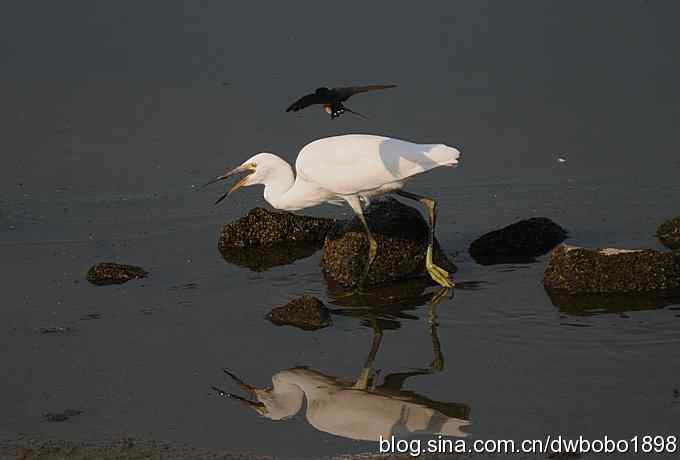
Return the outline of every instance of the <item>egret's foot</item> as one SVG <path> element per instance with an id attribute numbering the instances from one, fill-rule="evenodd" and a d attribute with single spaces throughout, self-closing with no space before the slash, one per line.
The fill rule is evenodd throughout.
<path id="1" fill-rule="evenodd" d="M 426 261 L 426 268 L 432 279 L 440 285 L 445 288 L 453 288 L 455 283 L 449 278 L 449 274 L 447 271 L 433 263 L 432 256 L 432 248 L 430 245 L 427 250 Z"/>
<path id="2" fill-rule="evenodd" d="M 428 272 L 433 280 L 443 287 L 449 289 L 454 287 L 454 283 L 449 277 L 449 273 L 445 270 L 438 266 L 433 264 L 427 267 Z"/>

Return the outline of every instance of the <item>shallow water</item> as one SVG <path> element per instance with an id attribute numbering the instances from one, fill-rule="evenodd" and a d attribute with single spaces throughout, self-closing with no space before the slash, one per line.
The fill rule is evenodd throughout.
<path id="1" fill-rule="evenodd" d="M 358 377 L 371 348 L 374 318 L 385 330 L 374 364 L 380 376 L 430 368 L 434 349 L 428 321 L 428 300 L 437 289 L 408 286 L 349 303 L 328 286 L 319 269 L 320 253 L 260 272 L 226 262 L 216 249 L 219 226 L 262 204 L 261 190 L 244 190 L 218 207 L 211 206 L 220 191 L 196 186 L 257 152 L 268 149 L 292 161 L 299 148 L 312 139 L 338 133 L 371 132 L 424 142 L 445 142 L 464 151 L 460 167 L 415 178 L 409 189 L 439 198 L 438 236 L 444 249 L 456 259 L 460 289 L 436 306 L 443 370 L 410 377 L 403 387 L 433 401 L 467 404 L 474 438 L 543 438 L 546 434 L 621 438 L 641 434 L 678 434 L 680 403 L 672 391 L 680 387 L 680 302 L 629 300 L 608 306 L 551 299 L 541 285 L 547 255 L 530 264 L 477 265 L 466 252 L 470 242 L 483 233 L 528 216 L 548 216 L 568 229 L 572 245 L 662 248 L 653 236 L 657 225 L 680 211 L 680 166 L 675 121 L 679 113 L 677 5 L 667 2 L 538 2 L 457 2 L 430 9 L 393 5 L 389 10 L 362 3 L 349 32 L 328 33 L 314 4 L 277 6 L 266 16 L 254 2 L 236 11 L 223 2 L 207 2 L 191 8 L 165 1 L 161 9 L 124 2 L 45 6 L 39 18 L 26 2 L 0 20 L 3 48 L 1 94 L 0 247 L 4 301 L 0 306 L 0 358 L 6 373 L 0 384 L 0 437 L 37 436 L 94 441 L 130 436 L 294 458 L 376 451 L 376 445 L 319 432 L 306 421 L 303 411 L 288 421 L 270 421 L 212 392 L 211 384 L 238 391 L 220 370 L 226 367 L 251 384 L 265 388 L 278 371 L 301 366 L 350 382 Z M 366 121 L 346 115 L 332 122 L 316 109 L 293 115 L 282 112 L 288 102 L 322 84 L 399 83 L 397 90 L 355 98 L 349 106 L 372 117 Z M 305 293 L 316 295 L 335 311 L 332 327 L 314 333 L 273 325 L 263 318 L 268 310 Z M 150 270 L 150 278 L 120 286 L 96 287 L 84 281 L 87 268 L 101 260 L 135 264 Z M 44 412 L 84 411 L 61 423 L 46 422 Z M 316 215 L 348 216 L 348 209 L 327 206 L 309 211 Z M 40 328 L 64 328 L 45 334 Z"/>

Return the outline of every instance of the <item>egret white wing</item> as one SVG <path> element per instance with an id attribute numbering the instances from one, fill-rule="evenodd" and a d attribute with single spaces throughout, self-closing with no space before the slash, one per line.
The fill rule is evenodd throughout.
<path id="1" fill-rule="evenodd" d="M 458 163 L 460 153 L 457 149 L 441 144 L 417 144 L 393 138 L 372 135 L 353 134 L 320 139 L 309 144 L 302 149 L 296 161 L 296 171 L 305 181 L 312 182 L 333 193 L 340 195 L 349 195 L 378 189 L 386 185 L 399 182 L 407 178 L 427 171 L 440 166 L 452 166 Z"/>

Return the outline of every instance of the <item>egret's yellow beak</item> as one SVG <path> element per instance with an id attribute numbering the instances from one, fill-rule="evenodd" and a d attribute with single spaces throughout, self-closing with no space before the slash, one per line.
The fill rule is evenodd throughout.
<path id="1" fill-rule="evenodd" d="M 245 185 L 250 175 L 255 172 L 256 168 L 256 164 L 254 162 L 249 164 L 240 166 L 241 167 L 236 168 L 229 172 L 210 181 L 203 186 L 206 186 L 227 179 L 235 175 L 243 173 L 247 173 L 245 177 L 244 177 L 234 185 L 214 203 L 217 204 L 233 192 L 238 189 Z"/>

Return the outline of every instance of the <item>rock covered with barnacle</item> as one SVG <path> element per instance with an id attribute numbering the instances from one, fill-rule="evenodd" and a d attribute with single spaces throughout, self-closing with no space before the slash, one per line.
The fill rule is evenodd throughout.
<path id="1" fill-rule="evenodd" d="M 331 325 L 330 311 L 325 306 L 318 298 L 309 295 L 305 295 L 294 299 L 285 305 L 272 309 L 266 318 L 278 325 L 290 325 L 305 330 L 317 330 Z"/>
<path id="2" fill-rule="evenodd" d="M 419 211 L 390 197 L 374 201 L 365 209 L 365 216 L 371 231 L 378 244 L 378 251 L 366 280 L 366 285 L 374 285 L 428 275 L 425 269 L 425 259 L 428 242 L 429 226 Z M 330 279 L 346 287 L 355 287 L 360 283 L 368 257 L 368 240 L 363 227 L 357 217 L 336 223 L 326 236 L 322 260 L 325 275 Z M 435 240 L 434 249 L 434 262 L 451 273 L 456 272 L 456 267 L 441 250 L 439 243 Z"/>
<path id="3" fill-rule="evenodd" d="M 550 292 L 573 294 L 598 294 L 632 292 L 669 291 L 680 289 L 680 252 L 664 252 L 648 249 L 637 250 L 608 248 L 592 249 L 567 245 L 563 244 L 557 247 L 551 254 L 549 263 L 544 275 L 544 285 Z"/>
<path id="4" fill-rule="evenodd" d="M 129 281 L 133 279 L 140 279 L 144 278 L 149 274 L 143 268 L 131 265 L 114 263 L 99 263 L 90 268 L 86 276 L 89 282 L 96 285 L 102 285 L 121 284 Z"/>
<path id="5" fill-rule="evenodd" d="M 316 244 L 320 247 L 323 243 L 326 233 L 335 223 L 334 219 L 298 215 L 287 212 L 274 212 L 259 207 L 253 209 L 245 216 L 233 222 L 224 225 L 220 234 L 218 246 L 221 251 L 237 248 L 250 248 L 271 246 L 284 243 L 309 243 Z"/>

